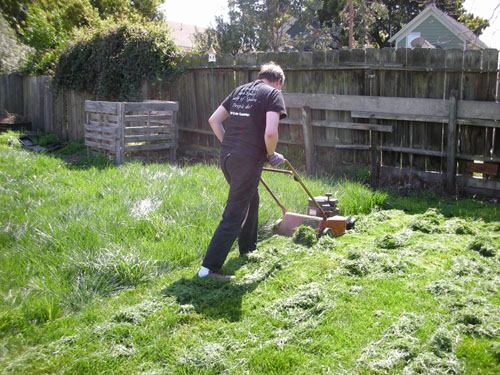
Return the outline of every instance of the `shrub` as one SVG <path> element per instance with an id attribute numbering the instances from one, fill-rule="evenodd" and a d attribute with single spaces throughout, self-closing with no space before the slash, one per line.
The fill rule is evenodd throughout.
<path id="1" fill-rule="evenodd" d="M 0 145 L 4 145 L 14 147 L 18 147 L 22 146 L 19 140 L 20 133 L 12 131 L 13 130 L 9 130 L 3 133 L 0 133 Z"/>
<path id="2" fill-rule="evenodd" d="M 55 144 L 61 143 L 62 141 L 58 136 L 52 133 L 43 133 L 35 137 L 35 143 L 40 146 L 44 146 L 43 147 Z"/>
<path id="3" fill-rule="evenodd" d="M 56 152 L 56 154 L 61 155 L 66 155 L 77 154 L 81 155 L 86 154 L 87 149 L 84 143 L 72 141 L 73 142 L 70 142 L 64 147 Z"/>
<path id="4" fill-rule="evenodd" d="M 55 72 L 54 82 L 58 88 L 73 89 L 77 91 L 92 93 L 102 100 L 138 100 L 141 90 L 141 85 L 146 79 L 167 78 L 172 76 L 176 71 L 175 57 L 177 52 L 177 48 L 169 36 L 167 25 L 151 23 L 145 26 L 139 25 L 121 25 L 102 31 L 97 31 L 89 37 L 84 37 L 66 49 L 61 56 Z"/>

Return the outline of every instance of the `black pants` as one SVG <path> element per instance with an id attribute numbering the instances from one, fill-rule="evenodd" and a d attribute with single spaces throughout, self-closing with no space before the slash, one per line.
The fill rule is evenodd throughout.
<path id="1" fill-rule="evenodd" d="M 258 186 L 264 161 L 252 160 L 224 153 L 221 157 L 221 168 L 230 187 L 228 198 L 222 218 L 212 238 L 202 265 L 214 272 L 218 272 L 225 261 L 233 243 L 238 237 L 238 242 L 240 254 L 244 254 L 256 249 L 257 240 L 259 199 Z"/>

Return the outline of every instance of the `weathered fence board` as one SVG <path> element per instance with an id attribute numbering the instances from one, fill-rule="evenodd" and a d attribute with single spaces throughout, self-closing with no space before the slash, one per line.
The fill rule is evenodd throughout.
<path id="1" fill-rule="evenodd" d="M 85 111 L 93 113 L 100 113 L 108 115 L 112 115 L 117 116 L 119 113 L 120 103 L 115 102 L 95 101 L 85 101 Z"/>

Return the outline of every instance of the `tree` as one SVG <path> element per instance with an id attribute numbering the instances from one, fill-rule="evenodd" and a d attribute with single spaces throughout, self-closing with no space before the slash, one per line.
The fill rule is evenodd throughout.
<path id="1" fill-rule="evenodd" d="M 457 20 L 463 22 L 478 35 L 490 24 L 487 20 L 467 14 L 463 6 L 464 0 L 354 0 L 355 14 L 355 36 L 359 46 L 368 45 L 382 47 L 389 46 L 388 40 L 404 26 L 420 13 L 424 7 L 432 2 L 441 10 Z M 319 14 L 319 20 L 326 25 L 336 25 L 340 28 L 343 42 L 347 40 L 347 0 L 325 0 Z"/>
<path id="2" fill-rule="evenodd" d="M 225 22 L 222 17 L 216 17 L 216 26 L 207 29 L 205 33 L 196 33 L 195 40 L 199 51 L 205 51 L 211 44 L 219 52 L 232 53 L 254 51 L 264 51 L 299 50 L 317 48 L 324 48 L 331 45 L 336 37 L 335 27 L 323 26 L 317 21 L 317 13 L 322 5 L 322 0 L 230 0 L 228 4 L 229 8 L 229 21 Z"/>
<path id="3" fill-rule="evenodd" d="M 123 20 L 132 18 L 137 19 L 136 15 L 147 20 L 161 20 L 161 15 L 157 8 L 161 5 L 161 0 L 88 0 L 92 6 L 98 10 L 100 18 L 103 19 Z"/>
<path id="4" fill-rule="evenodd" d="M 0 0 L 0 9 L 5 19 L 16 32 L 23 23 L 25 21 L 28 10 L 28 6 L 31 2 L 31 0 Z"/>
<path id="5" fill-rule="evenodd" d="M 14 31 L 9 25 L 0 12 L 0 73 L 11 73 L 19 71 L 25 62 L 30 49 L 18 41 Z"/>
<path id="6" fill-rule="evenodd" d="M 57 59 L 61 52 L 79 29 L 86 28 L 97 28 L 107 24 L 111 25 L 117 22 L 144 23 L 161 19 L 161 13 L 157 10 L 162 0 L 10 0 L 0 0 L 0 9 L 13 30 L 15 30 L 19 41 L 28 46 L 33 47 L 24 70 L 25 73 L 48 74 L 52 73 Z"/>

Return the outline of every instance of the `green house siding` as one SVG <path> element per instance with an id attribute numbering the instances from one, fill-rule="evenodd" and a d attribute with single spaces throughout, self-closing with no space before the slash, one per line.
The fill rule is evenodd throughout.
<path id="1" fill-rule="evenodd" d="M 460 39 L 446 27 L 435 17 L 431 15 L 419 25 L 410 31 L 409 33 L 419 32 L 422 37 L 434 45 L 439 48 L 455 48 L 464 49 L 464 42 Z M 406 48 L 406 44 L 407 38 L 405 37 L 396 43 L 396 48 Z"/>

